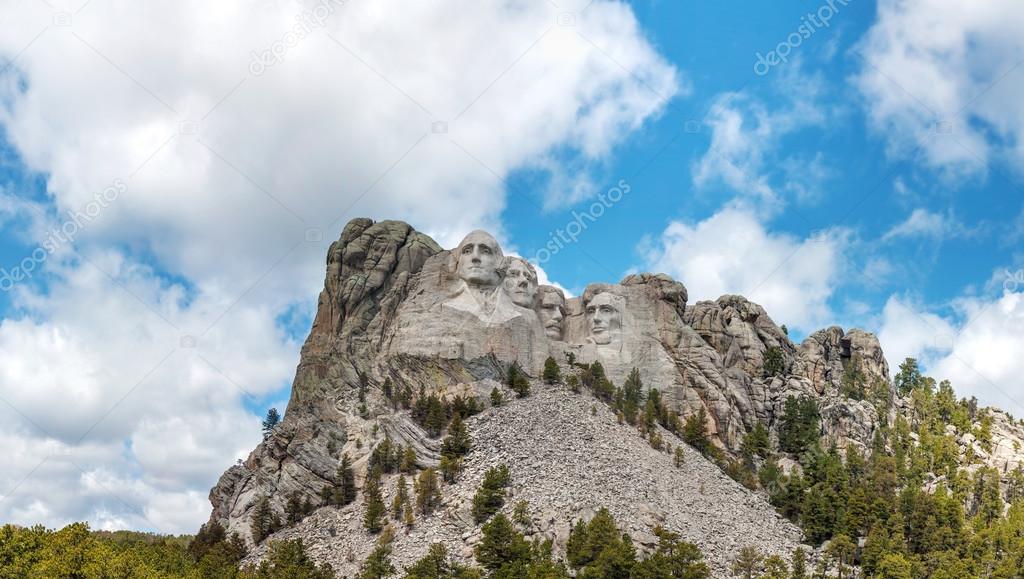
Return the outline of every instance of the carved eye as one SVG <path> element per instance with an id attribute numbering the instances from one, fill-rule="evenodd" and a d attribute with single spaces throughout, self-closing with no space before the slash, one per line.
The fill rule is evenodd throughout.
<path id="1" fill-rule="evenodd" d="M 602 305 L 601 310 L 603 313 L 609 313 L 613 312 L 613 309 L 609 306 L 603 306 Z"/>
<path id="2" fill-rule="evenodd" d="M 481 253 L 482 253 L 490 255 L 492 252 L 491 248 L 485 245 L 481 245 L 479 246 Z"/>
<path id="3" fill-rule="evenodd" d="M 472 245 L 467 245 L 462 248 L 462 254 L 468 254 L 472 252 Z"/>

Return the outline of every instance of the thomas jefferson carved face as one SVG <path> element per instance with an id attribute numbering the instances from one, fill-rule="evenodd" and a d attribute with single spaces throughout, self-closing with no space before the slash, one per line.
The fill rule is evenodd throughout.
<path id="1" fill-rule="evenodd" d="M 540 301 L 538 308 L 538 315 L 548 338 L 559 341 L 563 340 L 563 321 L 565 314 L 565 299 L 561 291 L 554 287 L 549 286 L 545 286 L 541 288 Z"/>
<path id="2" fill-rule="evenodd" d="M 532 265 L 519 257 L 509 257 L 507 262 L 507 266 L 504 279 L 504 287 L 511 299 L 516 305 L 527 308 L 532 308 L 536 298 L 538 287 L 536 274 Z"/>
<path id="3" fill-rule="evenodd" d="M 496 287 L 500 281 L 498 269 L 503 257 L 500 247 L 495 239 L 488 233 L 478 230 L 467 235 L 457 248 L 457 275 L 469 285 L 483 289 L 488 289 Z"/>
<path id="4" fill-rule="evenodd" d="M 586 306 L 586 318 L 591 339 L 597 344 L 602 345 L 611 343 L 618 335 L 621 329 L 622 321 L 621 305 L 613 294 L 606 292 L 593 296 Z"/>

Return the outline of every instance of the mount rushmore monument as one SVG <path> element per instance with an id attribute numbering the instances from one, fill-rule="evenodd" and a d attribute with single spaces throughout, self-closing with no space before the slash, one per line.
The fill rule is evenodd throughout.
<path id="1" fill-rule="evenodd" d="M 445 489 L 445 511 L 418 524 L 403 552 L 417 557 L 434 541 L 447 542 L 455 554 L 479 537 L 467 505 L 486 467 L 502 460 L 513 468 L 514 491 L 539 509 L 537 530 L 561 548 L 573 522 L 602 506 L 612 507 L 642 547 L 656 541 L 650 530 L 657 525 L 672 529 L 703 547 L 717 570 L 744 544 L 755 544 L 768 553 L 788 553 L 799 543 L 800 531 L 777 515 L 765 499 L 735 483 L 698 453 L 688 452 L 685 468 L 671 468 L 671 458 L 650 448 L 590 399 L 538 380 L 549 356 L 569 375 L 583 364 L 600 361 L 608 378 L 619 387 L 635 367 L 646 389 L 658 388 L 663 402 L 684 419 L 704 412 L 708 437 L 724 454 L 736 456 L 745 434 L 761 422 L 773 433 L 788 396 L 812 396 L 820 402 L 822 436 L 842 445 L 869 446 L 880 418 L 870 404 L 838 395 L 844 369 L 853 364 L 868 381 L 887 381 L 889 370 L 876 337 L 866 332 L 833 327 L 813 333 L 797 346 L 760 306 L 732 294 L 689 305 L 685 285 L 663 274 L 631 274 L 616 283 L 592 283 L 579 296 L 567 297 L 559 288 L 539 285 L 535 268 L 524 259 L 505 255 L 493 235 L 473 230 L 449 251 L 404 222 L 354 219 L 328 251 L 325 283 L 310 334 L 303 346 L 285 418 L 247 458 L 226 471 L 211 492 L 212 520 L 247 539 L 254 505 L 265 496 L 278 513 L 296 496 L 319 505 L 323 490 L 335 483 L 340 458 L 347 453 L 361 479 L 373 448 L 386 440 L 414 450 L 419 469 L 438 466 L 442 441 L 426 432 L 395 400 L 395 393 L 474 401 L 484 411 L 466 421 L 474 441 L 463 478 Z M 352 563 L 340 554 L 343 546 L 361 560 L 373 547 L 359 530 L 358 505 L 323 507 L 284 534 L 303 537 L 312 554 L 341 568 Z M 491 392 L 502 389 L 507 367 L 515 362 L 533 380 L 534 396 L 491 409 Z M 781 371 L 765 376 L 765 357 L 771 349 L 781 358 Z"/>

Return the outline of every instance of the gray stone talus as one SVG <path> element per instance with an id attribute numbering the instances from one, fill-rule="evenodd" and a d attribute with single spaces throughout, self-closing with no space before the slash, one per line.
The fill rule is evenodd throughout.
<path id="1" fill-rule="evenodd" d="M 687 468 L 675 469 L 668 454 L 654 450 L 587 393 L 572 395 L 563 386 L 546 386 L 539 380 L 546 358 L 553 357 L 565 373 L 579 371 L 566 363 L 571 353 L 579 364 L 599 361 L 617 387 L 635 367 L 647 388 L 658 388 L 666 404 L 685 418 L 705 409 L 708 433 L 726 455 L 737 455 L 745 435 L 760 422 L 775 436 L 787 397 L 811 396 L 820 402 L 823 440 L 868 449 L 882 420 L 870 403 L 841 395 L 844 372 L 856 369 L 866 382 L 889 392 L 896 413 L 910 410 L 891 390 L 888 369 L 876 336 L 860 330 L 823 329 L 795 345 L 760 306 L 734 294 L 689 305 L 686 287 L 664 274 L 631 274 L 616 284 L 590 284 L 581 296 L 566 298 L 555 288 L 536 285 L 536 273 L 516 258 L 506 258 L 492 235 L 475 231 L 450 251 L 403 222 L 357 219 L 348 223 L 328 254 L 325 283 L 309 337 L 304 343 L 284 420 L 243 462 L 228 469 L 211 491 L 212 518 L 249 541 L 252 503 L 265 494 L 280 514 L 293 491 L 319 505 L 320 490 L 334 482 L 341 455 L 350 455 L 362 480 L 371 449 L 386 438 L 415 450 L 420 468 L 438 465 L 441 440 L 432 438 L 383 392 L 437 395 L 447 400 L 473 398 L 486 409 L 493 389 L 504 391 L 505 406 L 486 410 L 470 421 L 475 450 L 466 458 L 466 474 L 454 485 L 444 485 L 445 506 L 440 513 L 419 519 L 411 535 L 398 534 L 395 551 L 407 559 L 423 554 L 431 541 L 445 542 L 465 560 L 480 531 L 467 514 L 473 491 L 486 468 L 506 461 L 512 469 L 515 496 L 530 500 L 538 534 L 553 538 L 562 550 L 570 523 L 607 505 L 644 548 L 649 545 L 655 523 L 677 531 L 704 548 L 718 577 L 734 553 L 748 544 L 785 556 L 799 542 L 799 530 L 775 516 L 763 495 L 742 488 L 668 432 L 663 433 L 669 444 L 686 448 Z M 348 573 L 371 551 L 374 538 L 360 530 L 361 500 L 345 508 L 325 507 L 279 537 L 302 536 L 314 556 Z M 995 412 L 992 452 L 982 452 L 976 441 L 961 437 L 961 445 L 1006 473 L 1023 462 L 1024 431 L 1006 415 Z M 508 364 L 515 362 L 532 377 L 533 396 L 519 401 L 501 384 Z M 778 349 L 785 367 L 777 377 L 763 375 L 768 349 Z M 389 494 L 395 485 L 394 474 L 384 482 Z"/>

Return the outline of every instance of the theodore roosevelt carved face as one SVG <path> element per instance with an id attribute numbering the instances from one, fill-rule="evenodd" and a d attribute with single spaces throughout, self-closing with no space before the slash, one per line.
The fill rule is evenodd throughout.
<path id="1" fill-rule="evenodd" d="M 590 339 L 596 344 L 604 345 L 618 339 L 621 331 L 622 321 L 622 307 L 621 300 L 611 293 L 605 292 L 594 295 L 586 305 L 585 312 Z"/>
<path id="2" fill-rule="evenodd" d="M 538 316 L 549 339 L 561 341 L 564 333 L 563 322 L 565 315 L 565 299 L 563 293 L 558 288 L 551 286 L 541 286 L 540 291 L 540 297 L 538 307 Z"/>
<path id="3" fill-rule="evenodd" d="M 504 289 L 514 303 L 519 306 L 532 309 L 537 295 L 538 288 L 537 275 L 533 266 L 521 258 L 517 257 L 508 257 L 506 261 L 504 284 Z"/>
<path id="4" fill-rule="evenodd" d="M 503 257 L 500 247 L 495 239 L 489 234 L 483 231 L 477 230 L 468 234 L 459 245 L 457 249 L 457 263 L 456 272 L 459 278 L 472 287 L 480 289 L 491 289 L 497 287 L 500 281 L 500 277 L 498 269 Z"/>

